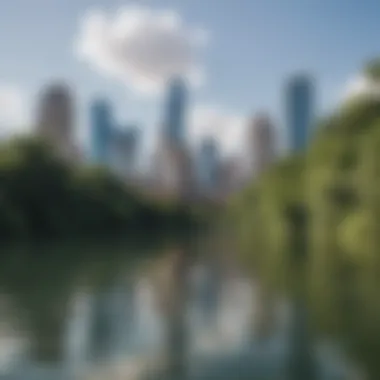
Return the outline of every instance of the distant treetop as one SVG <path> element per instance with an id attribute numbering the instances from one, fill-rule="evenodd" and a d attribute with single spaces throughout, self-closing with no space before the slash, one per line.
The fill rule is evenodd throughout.
<path id="1" fill-rule="evenodd" d="M 365 68 L 365 74 L 371 79 L 376 80 L 380 80 L 380 58 L 375 58 L 370 61 L 367 64 Z"/>

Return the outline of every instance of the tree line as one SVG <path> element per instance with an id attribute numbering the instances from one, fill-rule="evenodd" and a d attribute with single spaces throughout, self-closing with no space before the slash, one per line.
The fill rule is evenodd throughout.
<path id="1" fill-rule="evenodd" d="M 321 335 L 336 339 L 344 344 L 348 355 L 366 371 L 369 379 L 378 379 L 380 371 L 380 299 L 377 294 L 380 287 L 380 90 L 380 64 L 375 61 L 368 65 L 363 74 L 374 85 L 367 92 L 345 101 L 334 112 L 319 123 L 309 147 L 305 152 L 286 157 L 267 170 L 231 202 L 229 211 L 235 227 L 234 232 L 243 260 L 259 275 L 266 286 L 276 292 L 284 292 L 290 295 L 302 291 L 308 303 L 314 329 Z M 302 217 L 301 227 L 294 231 L 294 210 Z"/>
<path id="2" fill-rule="evenodd" d="M 144 233 L 158 233 L 184 229 L 198 224 L 202 218 L 185 205 L 178 202 L 161 202 L 150 199 L 130 188 L 105 168 L 89 166 L 71 166 L 62 160 L 55 154 L 54 149 L 45 142 L 35 137 L 20 137 L 0 143 L 0 241 L 7 242 L 30 240 L 46 240 L 84 237 L 95 238 L 118 234 L 125 237 L 132 236 L 139 232 Z"/>

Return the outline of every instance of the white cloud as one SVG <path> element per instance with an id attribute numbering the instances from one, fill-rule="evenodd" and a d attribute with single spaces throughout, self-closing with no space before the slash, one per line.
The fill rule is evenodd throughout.
<path id="1" fill-rule="evenodd" d="M 114 14 L 108 14 L 101 10 L 94 10 L 87 12 L 80 22 L 80 30 L 75 43 L 76 52 L 81 59 L 101 72 L 121 81 L 134 90 L 143 94 L 154 94 L 160 91 L 167 80 L 174 75 L 183 75 L 192 85 L 201 85 L 204 79 L 203 69 L 198 60 L 199 49 L 207 43 L 208 37 L 205 31 L 187 26 L 175 11 L 158 11 L 142 6 L 135 5 L 122 7 Z"/>
<path id="2" fill-rule="evenodd" d="M 28 131 L 28 126 L 26 122 L 26 101 L 24 92 L 16 86 L 10 85 L 0 85 L 0 137 L 5 137 L 11 135 Z"/>
<path id="3" fill-rule="evenodd" d="M 193 140 L 198 142 L 206 137 L 212 137 L 216 139 L 224 153 L 228 155 L 233 154 L 237 152 L 241 152 L 244 147 L 244 138 L 246 131 L 247 123 L 247 119 L 234 113 L 217 106 L 200 106 L 198 105 L 192 110 L 190 118 L 190 127 L 189 132 L 190 136 Z"/>
<path id="4" fill-rule="evenodd" d="M 378 97 L 380 98 L 380 82 L 372 79 L 364 75 L 359 75 L 350 80 L 345 87 L 343 94 L 343 100 L 348 100 L 359 96 Z"/>

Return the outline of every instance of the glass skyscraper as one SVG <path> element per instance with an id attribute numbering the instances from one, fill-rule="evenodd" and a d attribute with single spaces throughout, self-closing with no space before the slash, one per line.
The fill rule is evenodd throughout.
<path id="1" fill-rule="evenodd" d="M 138 151 L 140 139 L 140 132 L 138 128 L 132 125 L 129 125 L 123 128 L 113 130 L 112 145 L 112 153 L 113 163 L 117 173 L 121 175 L 123 178 L 127 177 L 131 177 L 136 169 Z"/>
<path id="2" fill-rule="evenodd" d="M 93 161 L 98 164 L 105 165 L 109 163 L 110 146 L 112 138 L 113 121 L 112 116 L 112 110 L 110 104 L 105 100 L 100 99 L 93 102 L 91 106 L 91 148 Z"/>
<path id="3" fill-rule="evenodd" d="M 200 148 L 199 157 L 199 178 L 201 187 L 206 191 L 210 191 L 214 190 L 217 184 L 218 165 L 219 159 L 219 154 L 218 147 L 215 140 L 211 138 L 206 138 L 202 143 Z"/>
<path id="4" fill-rule="evenodd" d="M 313 121 L 314 113 L 314 84 L 312 78 L 307 75 L 295 75 L 288 83 L 286 90 L 286 95 L 287 128 L 289 135 L 289 140 L 290 150 L 297 151 L 304 149 L 308 142 L 311 131 L 311 125 Z"/>
<path id="5" fill-rule="evenodd" d="M 164 124 L 164 130 L 165 138 L 174 143 L 179 144 L 183 142 L 185 138 L 185 121 L 186 115 L 185 113 L 188 94 L 185 82 L 180 78 L 174 78 L 169 82 L 167 98 L 165 107 Z"/>

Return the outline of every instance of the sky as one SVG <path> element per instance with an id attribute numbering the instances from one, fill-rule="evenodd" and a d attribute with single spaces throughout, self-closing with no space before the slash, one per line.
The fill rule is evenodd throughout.
<path id="1" fill-rule="evenodd" d="M 4 0 L 0 2 L 0 134 L 20 132 L 31 127 L 38 101 L 38 94 L 43 86 L 56 79 L 63 80 L 72 86 L 77 104 L 77 136 L 86 143 L 88 135 L 88 104 L 94 97 L 103 96 L 111 99 L 119 125 L 136 124 L 142 128 L 146 143 L 152 142 L 162 122 L 163 90 L 165 79 L 174 74 L 184 75 L 191 85 L 188 124 L 189 140 L 196 145 L 206 134 L 217 137 L 224 152 L 235 154 L 242 149 L 247 120 L 258 111 L 264 110 L 270 113 L 279 130 L 284 131 L 283 88 L 286 78 L 300 70 L 308 72 L 314 76 L 316 85 L 316 108 L 319 114 L 325 113 L 339 101 L 346 85 L 356 76 L 365 61 L 380 53 L 380 2 L 376 0 L 143 0 L 136 1 L 103 0 Z"/>

